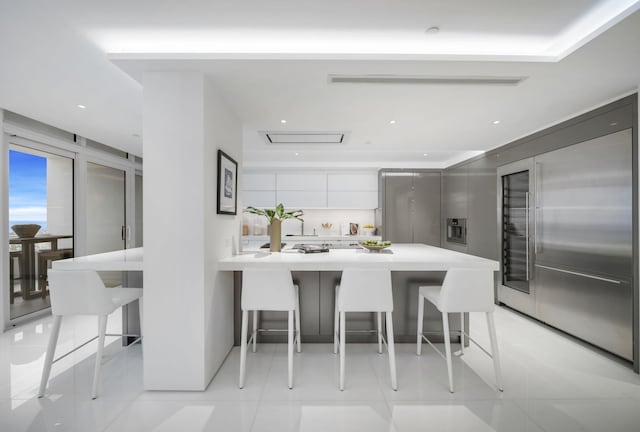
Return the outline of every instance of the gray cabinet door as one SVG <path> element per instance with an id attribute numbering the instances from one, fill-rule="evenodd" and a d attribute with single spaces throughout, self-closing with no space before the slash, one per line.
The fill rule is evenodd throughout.
<path id="1" fill-rule="evenodd" d="M 384 210 L 384 235 L 386 240 L 396 243 L 409 243 L 413 242 L 413 236 L 411 224 L 411 220 L 409 208 L 413 193 L 413 179 L 411 173 L 385 173 L 384 180 L 385 195 Z"/>
<path id="2" fill-rule="evenodd" d="M 413 181 L 412 195 L 410 205 L 410 212 L 413 236 L 412 243 L 422 243 L 438 247 L 441 246 L 441 174 L 436 172 L 432 173 L 428 172 L 419 172 L 414 174 Z"/>

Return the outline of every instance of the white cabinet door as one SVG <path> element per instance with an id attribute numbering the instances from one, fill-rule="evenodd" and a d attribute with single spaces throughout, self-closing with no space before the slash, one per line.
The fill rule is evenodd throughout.
<path id="1" fill-rule="evenodd" d="M 327 175 L 327 185 L 329 191 L 378 191 L 378 173 L 357 173 L 351 174 L 331 173 Z"/>
<path id="2" fill-rule="evenodd" d="M 327 195 L 326 190 L 316 191 L 303 191 L 277 190 L 277 202 L 284 205 L 285 209 L 290 210 L 308 208 L 327 208 Z"/>
<path id="3" fill-rule="evenodd" d="M 275 191 L 276 189 L 276 177 L 275 173 L 270 174 L 256 173 L 252 173 L 250 174 L 244 174 L 242 177 L 242 189 L 246 191 L 264 191 L 262 190 Z"/>
<path id="4" fill-rule="evenodd" d="M 349 209 L 373 209 L 378 207 L 378 195 L 377 191 L 328 191 L 328 208 Z"/>
<path id="5" fill-rule="evenodd" d="M 261 208 L 275 208 L 276 204 L 276 193 L 274 190 L 268 191 L 248 191 L 243 191 L 242 199 L 244 207 L 251 206 Z"/>
<path id="6" fill-rule="evenodd" d="M 327 178 L 326 174 L 297 174 L 292 173 L 288 174 L 277 174 L 277 178 L 276 182 L 278 191 L 326 191 L 327 183 Z"/>

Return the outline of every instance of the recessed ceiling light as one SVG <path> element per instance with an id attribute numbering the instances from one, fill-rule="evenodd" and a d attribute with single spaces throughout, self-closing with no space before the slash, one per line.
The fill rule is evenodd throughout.
<path id="1" fill-rule="evenodd" d="M 283 119 L 279 121 L 283 124 L 286 124 L 287 122 L 287 120 Z"/>
<path id="2" fill-rule="evenodd" d="M 393 124 L 397 123 L 396 122 L 395 120 L 392 120 L 388 123 Z"/>
<path id="3" fill-rule="evenodd" d="M 494 125 L 500 124 L 500 120 L 496 120 L 492 122 Z"/>
<path id="4" fill-rule="evenodd" d="M 425 157 L 428 156 L 428 153 L 423 153 L 424 158 Z"/>
<path id="5" fill-rule="evenodd" d="M 427 28 L 425 32 L 425 33 L 430 34 L 435 34 L 439 33 L 440 29 L 438 26 L 432 26 L 428 28 Z"/>
<path id="6" fill-rule="evenodd" d="M 296 151 L 295 156 L 299 156 L 299 153 L 297 152 Z"/>
<path id="7" fill-rule="evenodd" d="M 85 105 L 79 104 L 76 106 L 81 109 L 86 109 L 87 107 Z"/>

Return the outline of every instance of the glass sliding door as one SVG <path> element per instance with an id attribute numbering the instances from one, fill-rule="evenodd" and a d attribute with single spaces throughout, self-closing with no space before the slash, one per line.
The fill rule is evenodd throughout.
<path id="1" fill-rule="evenodd" d="M 87 196 L 86 201 L 87 205 L 86 212 L 87 225 L 86 240 L 86 251 L 88 255 L 125 249 L 123 230 L 125 225 L 125 171 L 95 163 L 87 162 Z"/>
<path id="2" fill-rule="evenodd" d="M 74 162 L 73 158 L 18 145 L 11 145 L 9 151 L 9 224 L 10 228 L 9 239 L 9 319 L 13 320 L 31 313 L 48 308 L 50 304 L 47 286 L 47 271 L 53 260 L 73 257 L 73 178 Z M 39 229 L 29 232 L 29 227 L 39 224 Z"/>

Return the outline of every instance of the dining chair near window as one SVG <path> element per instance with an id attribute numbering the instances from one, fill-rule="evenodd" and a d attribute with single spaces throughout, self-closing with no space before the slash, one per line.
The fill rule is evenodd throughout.
<path id="1" fill-rule="evenodd" d="M 43 397 L 45 393 L 53 363 L 65 357 L 93 340 L 98 339 L 98 343 L 91 396 L 93 400 L 97 398 L 100 381 L 101 364 L 106 336 L 125 336 L 138 338 L 134 343 L 141 338 L 141 335 L 106 334 L 107 317 L 117 309 L 139 299 L 141 328 L 142 330 L 142 296 L 143 292 L 142 288 L 128 288 L 122 287 L 106 288 L 96 271 L 90 270 L 50 270 L 48 274 L 53 325 L 47 350 L 38 396 Z M 94 315 L 98 317 L 98 336 L 93 338 L 54 360 L 55 351 L 63 317 L 72 315 Z"/>

